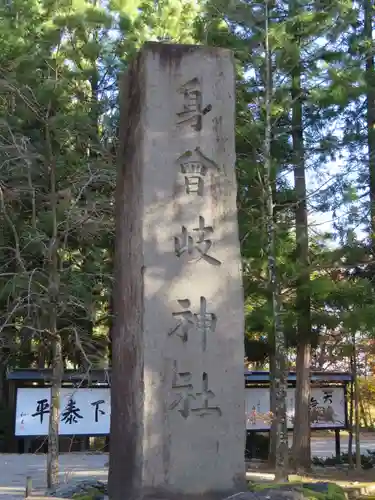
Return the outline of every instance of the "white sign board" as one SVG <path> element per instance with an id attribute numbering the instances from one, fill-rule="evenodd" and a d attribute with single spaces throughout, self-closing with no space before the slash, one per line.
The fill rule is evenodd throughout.
<path id="1" fill-rule="evenodd" d="M 60 435 L 109 435 L 110 423 L 110 388 L 79 389 L 69 388 L 62 388 L 61 395 Z M 44 436 L 48 435 L 50 404 L 50 388 L 19 388 L 17 390 L 15 436 Z M 345 396 L 343 387 L 325 387 L 321 388 L 312 388 L 310 408 L 312 428 L 343 428 L 345 424 Z M 249 388 L 245 390 L 246 426 L 247 430 L 269 430 L 271 418 L 270 411 L 269 388 Z M 293 428 L 295 396 L 295 388 L 289 388 L 287 392 L 287 411 L 288 427 Z"/>
<path id="2" fill-rule="evenodd" d="M 322 388 L 311 388 L 310 409 L 311 428 L 344 428 L 346 423 L 345 412 L 345 395 L 343 387 L 322 387 Z M 246 426 L 247 430 L 269 430 L 271 421 L 270 406 L 270 395 L 269 388 L 248 388 L 245 390 L 246 398 L 245 406 L 246 410 Z M 288 388 L 287 393 L 287 422 L 288 428 L 293 428 L 295 408 L 295 388 Z"/>
<path id="3" fill-rule="evenodd" d="M 62 388 L 61 392 L 60 417 L 59 435 L 86 435 L 91 436 L 105 434 L 109 434 L 110 424 L 110 388 L 79 389 L 69 388 Z M 48 436 L 51 392 L 50 388 L 17 388 L 15 436 Z"/>

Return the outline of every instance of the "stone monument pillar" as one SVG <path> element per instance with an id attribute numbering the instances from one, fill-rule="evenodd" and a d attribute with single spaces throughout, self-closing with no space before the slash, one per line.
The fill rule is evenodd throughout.
<path id="1" fill-rule="evenodd" d="M 244 481 L 245 412 L 244 400 L 244 313 L 236 203 L 234 118 L 235 110 L 235 79 L 232 55 L 228 50 L 195 46 L 147 43 L 131 67 L 124 83 L 121 109 L 120 156 L 117 196 L 117 215 L 115 321 L 113 332 L 113 358 L 111 442 L 124 439 L 123 461 L 132 453 L 138 460 L 138 478 L 144 490 L 186 494 L 235 491 Z M 114 452 L 113 460 L 121 460 L 121 452 Z"/>

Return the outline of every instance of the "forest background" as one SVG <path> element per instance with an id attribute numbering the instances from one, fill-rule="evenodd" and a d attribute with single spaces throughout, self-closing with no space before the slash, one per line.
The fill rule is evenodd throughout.
<path id="1" fill-rule="evenodd" d="M 296 421 L 298 449 L 295 453 L 301 464 L 310 462 L 308 419 L 309 369 L 357 371 L 362 392 L 360 411 L 363 425 L 374 429 L 375 371 L 375 137 L 374 0 L 267 0 L 205 0 L 9 0 L 0 3 L 0 245 L 0 406 L 7 411 L 4 389 L 7 368 L 40 368 L 61 365 L 84 370 L 110 367 L 114 234 L 114 196 L 118 134 L 118 80 L 137 50 L 148 40 L 170 43 L 195 43 L 230 48 L 235 54 L 237 81 L 236 136 L 239 220 L 244 277 L 246 330 L 245 334 L 246 362 L 252 369 L 274 369 L 278 362 L 275 333 L 277 324 L 286 344 L 287 365 L 298 370 Z M 273 229 L 277 287 L 273 290 L 269 281 L 269 230 Z"/>

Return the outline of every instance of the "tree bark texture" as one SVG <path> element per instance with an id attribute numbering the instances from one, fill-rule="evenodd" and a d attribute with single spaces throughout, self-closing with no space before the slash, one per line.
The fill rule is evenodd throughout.
<path id="1" fill-rule="evenodd" d="M 367 134 L 368 156 L 369 177 L 370 197 L 370 210 L 371 222 L 370 226 L 372 235 L 372 247 L 373 257 L 375 254 L 375 80 L 373 37 L 373 27 L 374 5 L 373 0 L 363 0 L 364 20 L 364 38 L 366 42 L 370 42 L 368 51 L 366 55 L 366 68 L 365 73 L 367 89 L 366 101 L 367 115 Z"/>
<path id="2" fill-rule="evenodd" d="M 296 227 L 296 254 L 298 265 L 298 271 L 296 297 L 297 325 L 297 349 L 296 372 L 295 413 L 293 437 L 293 457 L 295 468 L 309 469 L 311 465 L 310 426 L 310 413 L 309 409 L 310 397 L 311 334 L 311 328 L 309 258 L 308 225 L 306 194 L 306 181 L 303 132 L 303 118 L 301 80 L 302 67 L 300 60 L 294 66 L 291 73 L 292 79 L 292 135 L 295 191 L 297 202 L 295 211 Z M 291 13 L 298 13 L 294 0 L 291 0 Z"/>
<path id="3" fill-rule="evenodd" d="M 272 132 L 271 111 L 273 89 L 272 68 L 272 56 L 269 44 L 269 13 L 267 0 L 265 7 L 266 67 L 265 91 L 266 107 L 266 121 L 264 146 L 265 166 L 264 187 L 266 211 L 268 268 L 269 278 L 269 287 L 271 292 L 274 330 L 273 334 L 275 355 L 274 360 L 274 376 L 271 386 L 272 394 L 270 398 L 270 403 L 275 409 L 274 419 L 275 447 L 275 481 L 282 482 L 288 480 L 288 438 L 286 414 L 287 382 L 287 351 L 282 322 L 282 316 L 276 257 L 274 208 L 272 180 L 272 163 L 271 148 Z"/>
<path id="4" fill-rule="evenodd" d="M 276 404 L 276 389 L 275 380 L 276 372 L 275 353 L 270 354 L 270 410 L 272 415 L 275 416 L 277 411 Z M 269 450 L 269 454 L 268 461 L 270 467 L 275 468 L 276 464 L 277 437 L 277 422 L 275 418 L 272 418 L 271 423 L 269 437 L 270 435 Z"/>
<path id="5" fill-rule="evenodd" d="M 46 139 L 48 154 L 50 161 L 50 184 L 51 202 L 52 232 L 50 240 L 49 251 L 49 323 L 47 331 L 52 345 L 52 374 L 51 397 L 49 421 L 48 446 L 47 467 L 47 485 L 50 489 L 58 485 L 59 458 L 59 430 L 60 408 L 60 396 L 64 367 L 61 336 L 59 335 L 57 325 L 59 289 L 58 232 L 57 209 L 56 162 L 53 155 L 49 130 L 47 124 L 46 133 Z"/>
<path id="6" fill-rule="evenodd" d="M 302 341 L 297 344 L 296 376 L 297 380 L 295 398 L 295 416 L 293 438 L 293 459 L 295 468 L 309 469 L 311 465 L 311 461 L 310 438 L 311 434 L 310 425 L 311 425 L 309 408 L 310 400 L 310 375 L 311 353 L 311 347 L 309 343 Z M 304 453 L 310 453 L 305 456 Z"/>
<path id="7" fill-rule="evenodd" d="M 59 475 L 59 430 L 60 408 L 60 402 L 61 384 L 63 372 L 62 344 L 60 336 L 56 334 L 56 338 L 52 342 L 52 376 L 51 397 L 49 423 L 48 440 L 47 471 L 47 488 L 53 488 L 57 486 L 59 482 L 58 473 Z"/>
<path id="8" fill-rule="evenodd" d="M 352 367 L 353 369 L 352 373 L 354 382 L 354 414 L 355 434 L 355 438 L 356 460 L 355 464 L 357 470 L 361 470 L 361 460 L 360 437 L 360 425 L 359 402 L 359 384 L 358 377 L 357 360 L 357 356 L 356 341 L 355 334 L 352 334 L 353 363 Z"/>
<path id="9" fill-rule="evenodd" d="M 142 481 L 143 402 L 143 292 L 142 175 L 139 141 L 138 134 L 141 127 L 142 116 L 141 103 L 143 86 L 141 68 L 141 54 L 131 66 L 121 85 L 120 142 L 118 153 L 118 167 L 116 203 L 115 285 L 113 298 L 114 320 L 112 331 L 112 363 L 110 453 L 109 470 L 109 494 L 111 500 L 135 500 L 141 497 Z"/>
<path id="10" fill-rule="evenodd" d="M 354 382 L 352 377 L 350 385 L 350 395 L 348 403 L 349 403 L 349 413 L 348 420 L 349 425 L 348 448 L 348 460 L 349 468 L 352 469 L 353 467 L 353 447 L 352 449 L 353 441 L 353 427 L 354 405 L 354 398 L 353 400 L 354 392 Z M 350 360 L 350 365 L 352 376 L 353 374 L 353 353 L 351 353 Z"/>

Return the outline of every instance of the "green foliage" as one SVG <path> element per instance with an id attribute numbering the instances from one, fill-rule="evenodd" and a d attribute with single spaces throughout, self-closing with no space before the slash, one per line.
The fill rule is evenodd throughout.
<path id="1" fill-rule="evenodd" d="M 252 491 L 260 491 L 272 489 L 279 489 L 287 486 L 283 483 L 278 483 L 274 482 L 270 483 L 266 482 L 261 482 L 263 483 L 250 483 L 248 488 Z M 288 485 L 289 487 L 290 489 L 290 485 Z"/>
<path id="2" fill-rule="evenodd" d="M 265 483 L 251 484 L 249 485 L 249 489 L 253 491 L 260 491 L 276 489 L 284 489 L 302 491 L 305 498 L 319 500 L 346 500 L 345 490 L 336 484 L 327 482 L 307 483 L 300 483 L 296 482 L 290 483 L 271 483 L 263 482 Z"/>
<path id="3" fill-rule="evenodd" d="M 323 492 L 316 491 L 323 483 L 304 483 L 302 491 L 305 497 L 312 500 L 314 499 L 319 500 L 346 500 L 346 495 L 344 489 L 338 485 L 333 483 L 326 483 L 326 487 L 327 491 Z"/>
<path id="4" fill-rule="evenodd" d="M 297 342 L 297 322 L 301 312 L 296 300 L 297 290 L 311 297 L 311 340 L 314 347 L 319 344 L 321 336 L 343 332 L 359 332 L 366 337 L 374 335 L 374 289 L 368 272 L 369 244 L 358 240 L 355 229 L 368 223 L 368 207 L 364 186 L 368 186 L 367 157 L 363 150 L 366 140 L 364 99 L 369 88 L 364 73 L 364 56 L 370 49 L 362 34 L 362 5 L 339 0 L 321 10 L 320 3 L 306 1 L 270 3 L 269 38 L 273 56 L 272 133 L 272 153 L 278 278 L 281 294 L 283 324 L 291 354 Z M 268 283 L 266 244 L 267 230 L 264 158 L 265 104 L 265 10 L 256 2 L 223 2 L 219 0 L 210 0 L 198 23 L 198 34 L 204 42 L 231 48 L 236 56 L 238 76 L 237 91 L 237 125 L 236 136 L 239 218 L 244 277 L 246 330 L 245 335 L 246 356 L 255 367 L 264 364 L 272 351 L 273 311 Z M 327 233 L 311 225 L 309 239 L 310 282 L 304 291 L 299 279 L 302 271 L 296 255 L 295 226 L 295 207 L 298 202 L 289 174 L 293 164 L 291 111 L 294 104 L 290 89 L 293 70 L 299 59 L 301 64 L 302 78 L 301 99 L 303 112 L 304 161 L 307 169 L 309 217 L 314 218 L 314 208 L 324 213 L 331 211 L 333 215 L 332 231 Z M 338 160 L 341 169 L 330 175 L 331 165 Z M 349 46 L 355 56 L 346 53 Z"/>
<path id="5" fill-rule="evenodd" d="M 49 346 L 51 342 L 49 324 L 52 304 L 57 318 L 57 328 L 63 339 L 65 364 L 72 366 L 106 365 L 108 361 L 108 334 L 111 323 L 112 264 L 114 235 L 113 204 L 116 172 L 117 118 L 118 73 L 126 66 L 128 57 L 146 40 L 164 38 L 179 42 L 191 42 L 194 22 L 200 7 L 193 1 L 185 2 L 169 0 L 161 2 L 138 2 L 111 2 L 107 5 L 101 1 L 80 0 L 51 2 L 47 0 L 16 0 L 0 7 L 0 39 L 3 49 L 0 56 L 0 221 L 2 229 L 0 243 L 0 325 L 7 352 L 7 363 L 25 366 L 48 366 L 50 362 Z M 57 254 L 57 269 L 52 270 L 52 252 Z M 56 226 L 57 238 L 53 236 Z"/>
<path id="6" fill-rule="evenodd" d="M 78 500 L 101 500 L 104 498 L 102 492 L 101 492 L 95 488 L 91 488 L 91 489 L 84 493 L 77 493 L 73 495 L 73 499 Z"/>

